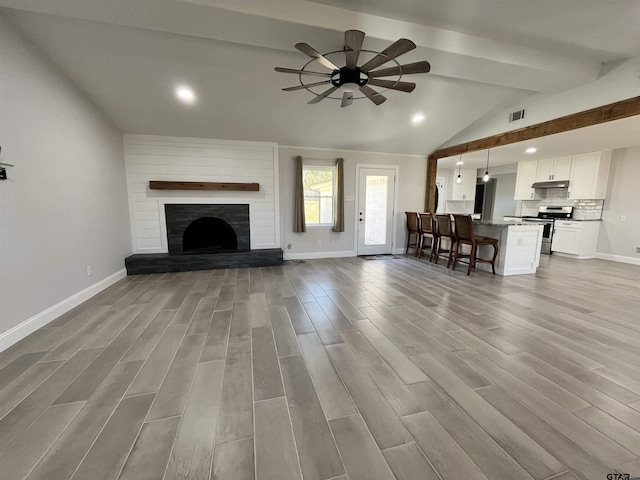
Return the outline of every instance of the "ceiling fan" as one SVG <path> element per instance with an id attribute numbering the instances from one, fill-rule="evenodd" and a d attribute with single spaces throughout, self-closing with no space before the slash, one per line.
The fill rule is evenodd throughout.
<path id="1" fill-rule="evenodd" d="M 371 87 L 373 86 L 410 93 L 415 89 L 416 83 L 400 81 L 403 75 L 430 72 L 430 62 L 423 61 L 402 65 L 395 58 L 416 48 L 416 44 L 407 39 L 401 38 L 381 52 L 370 51 L 362 49 L 365 33 L 358 30 L 347 30 L 345 34 L 345 49 L 323 54 L 317 51 L 306 43 L 298 43 L 294 47 L 312 58 L 300 70 L 280 67 L 275 68 L 276 72 L 298 74 L 301 85 L 285 88 L 284 91 L 292 91 L 306 89 L 316 96 L 307 103 L 314 104 L 326 98 L 341 98 L 339 97 L 330 97 L 337 89 L 342 92 L 342 108 L 351 105 L 354 99 L 363 98 L 369 98 L 374 104 L 379 105 L 386 101 L 386 97 Z M 345 52 L 345 66 L 340 67 L 326 57 L 334 53 Z M 305 69 L 314 61 L 329 69 L 331 73 L 319 72 Z M 361 52 L 372 53 L 376 55 L 361 66 L 356 65 Z M 326 77 L 325 81 L 306 83 L 306 76 Z M 309 89 L 323 85 L 331 85 L 329 89 L 319 94 Z M 378 67 L 392 60 L 396 66 L 375 70 Z M 379 79 L 387 76 L 398 76 L 395 80 Z M 359 91 L 365 96 L 359 97 L 354 97 L 355 91 Z"/>

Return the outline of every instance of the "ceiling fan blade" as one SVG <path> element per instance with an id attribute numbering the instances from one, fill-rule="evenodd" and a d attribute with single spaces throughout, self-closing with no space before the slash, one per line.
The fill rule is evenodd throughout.
<path id="1" fill-rule="evenodd" d="M 362 85 L 364 86 L 360 86 L 360 91 L 366 96 L 374 103 L 378 106 L 386 101 L 386 97 L 377 92 L 366 85 Z"/>
<path id="2" fill-rule="evenodd" d="M 345 92 L 343 95 L 341 106 L 341 107 L 345 107 L 351 105 L 353 101 L 353 93 L 351 92 Z"/>
<path id="3" fill-rule="evenodd" d="M 325 81 L 313 83 L 291 87 L 284 88 L 281 90 L 286 91 L 292 91 L 304 89 L 309 87 L 313 87 L 321 85 L 323 85 L 331 83 L 330 79 Z"/>
<path id="4" fill-rule="evenodd" d="M 429 62 L 425 61 L 412 63 L 384 69 L 371 72 L 368 72 L 369 77 L 373 78 L 396 75 L 401 75 L 423 73 L 428 73 L 430 70 L 430 66 Z"/>
<path id="5" fill-rule="evenodd" d="M 275 72 L 286 73 L 301 74 L 317 76 L 328 77 L 332 75 L 330 73 L 314 72 L 315 71 L 299 70 L 281 67 L 275 67 Z"/>
<path id="6" fill-rule="evenodd" d="M 337 88 L 339 88 L 334 86 L 329 89 L 322 93 L 322 94 L 318 95 L 308 102 L 306 103 L 310 104 L 314 104 L 319 102 L 333 93 Z"/>
<path id="7" fill-rule="evenodd" d="M 415 88 L 417 84 L 410 82 L 405 82 L 397 81 L 383 80 L 372 78 L 374 79 L 369 79 L 368 84 L 370 85 L 406 92 L 412 92 Z"/>
<path id="8" fill-rule="evenodd" d="M 295 45 L 295 48 L 313 58 L 317 59 L 319 63 L 328 68 L 332 70 L 340 70 L 335 64 L 325 57 L 320 53 L 307 44 L 305 43 L 299 43 Z"/>
<path id="9" fill-rule="evenodd" d="M 416 48 L 416 44 L 407 39 L 399 39 L 366 63 L 359 68 L 366 73 L 375 68 L 411 50 Z"/>
<path id="10" fill-rule="evenodd" d="M 365 35 L 364 32 L 357 30 L 349 30 L 345 32 L 345 45 L 346 67 L 349 69 L 356 69 L 358 59 Z"/>

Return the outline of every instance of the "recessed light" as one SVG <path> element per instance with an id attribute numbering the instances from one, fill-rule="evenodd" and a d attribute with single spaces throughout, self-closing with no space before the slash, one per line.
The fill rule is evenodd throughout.
<path id="1" fill-rule="evenodd" d="M 175 91 L 176 97 L 181 101 L 185 103 L 191 103 L 195 102 L 195 96 L 194 92 L 190 87 L 186 86 L 178 86 Z"/>
<path id="2" fill-rule="evenodd" d="M 415 114 L 412 118 L 412 122 L 415 123 L 419 123 L 421 122 L 426 118 L 424 114 L 418 113 L 419 114 Z"/>
<path id="3" fill-rule="evenodd" d="M 531 154 L 536 152 L 538 150 L 534 147 L 530 147 L 525 150 L 527 154 L 528 153 Z"/>

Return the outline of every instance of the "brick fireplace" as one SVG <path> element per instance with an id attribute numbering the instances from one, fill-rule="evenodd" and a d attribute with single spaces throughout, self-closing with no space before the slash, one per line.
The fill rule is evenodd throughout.
<path id="1" fill-rule="evenodd" d="M 167 231 L 168 254 L 178 255 L 183 254 L 205 254 L 226 253 L 250 250 L 250 229 L 249 204 L 165 204 L 165 212 Z"/>
<path id="2" fill-rule="evenodd" d="M 282 264 L 283 253 L 280 247 L 280 227 L 278 145 L 274 143 L 219 140 L 214 139 L 125 134 L 124 144 L 131 227 L 133 255 L 126 259 L 127 271 L 131 274 L 154 273 L 224 268 L 257 267 Z M 259 183 L 259 190 L 231 191 L 176 189 L 151 189 L 151 182 L 200 182 Z M 187 205 L 203 211 L 188 213 L 177 239 L 181 245 L 174 244 L 174 231 L 171 225 L 172 212 L 165 209 L 166 205 L 175 205 L 178 210 Z M 219 212 L 219 206 L 242 209 L 244 226 L 236 223 L 236 213 Z M 225 232 L 224 239 L 211 237 Z M 231 229 L 235 235 L 235 245 Z"/>
<path id="3" fill-rule="evenodd" d="M 146 254 L 135 254 L 125 259 L 128 274 L 140 274 L 250 267 L 257 267 L 281 265 L 283 261 L 283 252 L 280 248 L 251 250 L 250 204 L 224 204 L 166 203 L 165 211 L 168 253 Z"/>

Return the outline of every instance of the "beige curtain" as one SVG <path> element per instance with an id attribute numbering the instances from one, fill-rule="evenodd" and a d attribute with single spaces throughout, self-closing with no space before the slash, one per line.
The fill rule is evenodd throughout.
<path id="1" fill-rule="evenodd" d="M 335 210 L 333 232 L 344 232 L 344 167 L 343 165 L 344 161 L 342 158 L 338 158 L 336 162 L 336 183 L 335 206 Z"/>
<path id="2" fill-rule="evenodd" d="M 295 158 L 295 178 L 294 201 L 294 217 L 293 232 L 306 232 L 306 228 L 304 206 L 304 196 L 303 173 L 303 163 L 301 155 Z"/>

